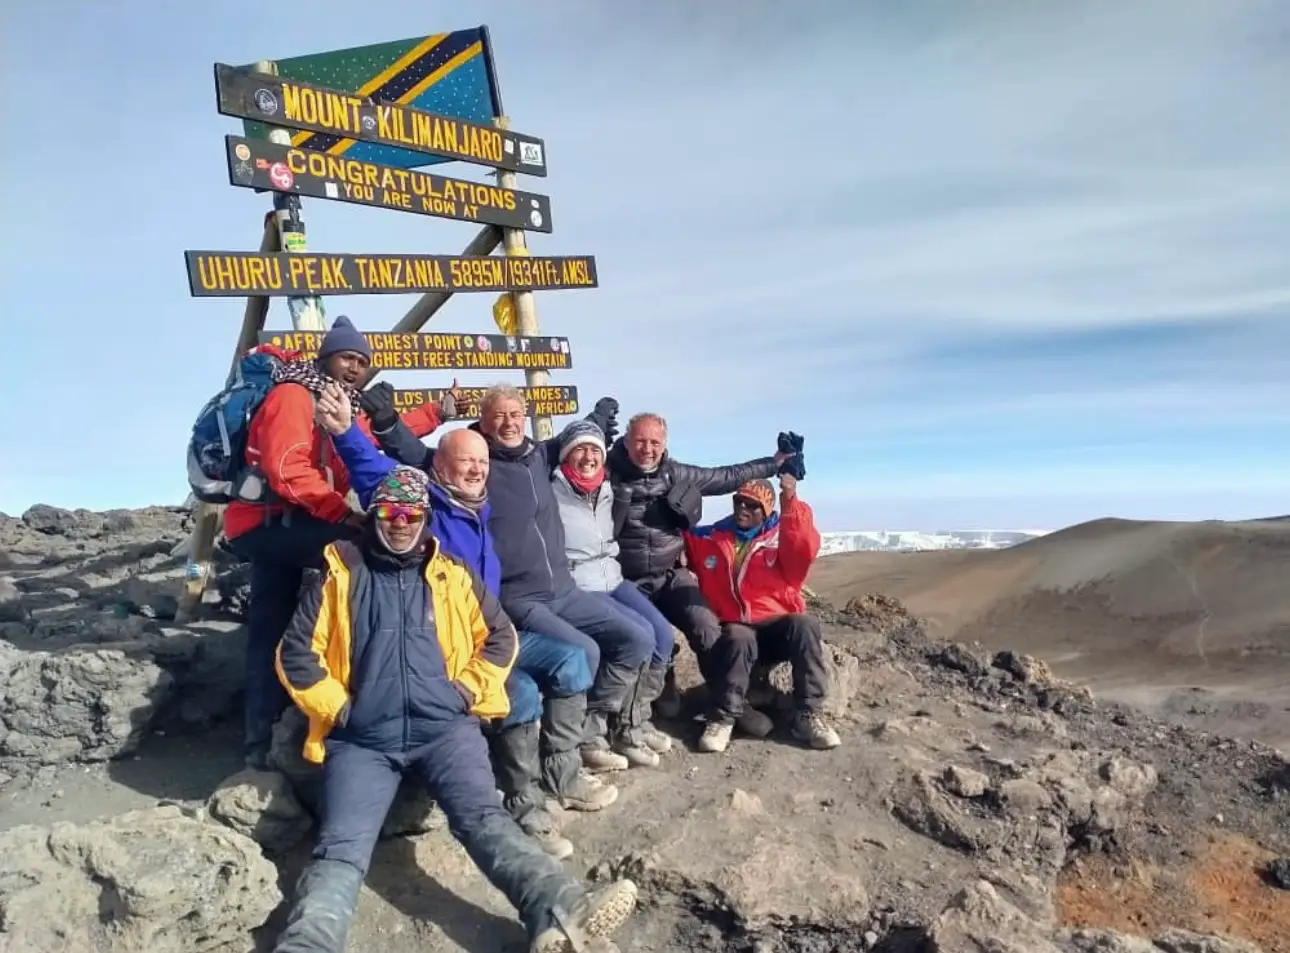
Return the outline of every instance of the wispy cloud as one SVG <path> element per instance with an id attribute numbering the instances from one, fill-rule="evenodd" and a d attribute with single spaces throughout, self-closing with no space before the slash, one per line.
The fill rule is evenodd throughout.
<path id="1" fill-rule="evenodd" d="M 695 462 L 721 462 L 765 453 L 779 428 L 807 433 L 812 486 L 841 521 L 880 511 L 886 498 L 917 526 L 921 498 L 928 521 L 969 523 L 1038 483 L 1083 501 L 1051 512 L 1070 515 L 1087 507 L 1152 514 L 1159 501 L 1201 517 L 1258 488 L 1264 502 L 1290 460 L 1282 445 L 1290 393 L 1279 358 L 1289 343 L 1290 153 L 1290 8 L 1277 0 L 1155 0 L 1058 4 L 961 2 L 788 4 L 588 3 L 490 3 L 474 14 L 494 32 L 506 105 L 516 127 L 547 138 L 552 176 L 529 186 L 553 196 L 555 233 L 531 241 L 539 252 L 597 254 L 602 288 L 539 297 L 543 328 L 573 337 L 576 382 L 586 398 L 614 392 L 628 411 L 655 408 L 672 419 L 676 453 Z M 29 284 L 4 290 L 5 313 L 49 314 L 48 286 L 67 289 L 56 320 L 24 322 L 19 334 L 32 365 L 4 383 L 7 406 L 37 392 L 55 419 L 71 419 L 110 396 L 124 405 L 109 423 L 81 431 L 82 448 L 131 489 L 79 480 L 70 462 L 56 485 L 76 503 L 140 502 L 183 492 L 177 461 L 191 416 L 220 378 L 237 319 L 232 303 L 187 300 L 180 247 L 250 247 L 263 200 L 226 187 L 218 138 L 233 126 L 213 111 L 208 65 L 390 39 L 383 29 L 360 36 L 329 0 L 305 26 L 294 11 L 247 3 L 208 10 L 139 3 L 128 12 L 88 12 L 70 34 L 55 28 L 56 4 L 14 14 L 10 78 L 54 57 L 45 94 L 53 101 L 84 95 L 104 108 L 84 121 L 100 155 L 92 164 L 66 147 L 66 128 L 47 109 L 31 117 L 31 144 L 5 253 Z M 462 225 L 315 202 L 305 209 L 313 248 L 454 252 L 470 237 Z M 409 300 L 333 299 L 329 311 L 388 326 Z M 49 478 L 0 474 L 0 506 L 16 507 L 48 495 Z M 488 301 L 454 302 L 436 322 L 453 329 L 486 329 Z M 109 93 L 170 116 L 164 140 L 126 118 Z M 21 456 L 60 459 L 48 433 L 23 432 L 10 447 Z M 387 17 L 415 33 L 426 17 L 424 4 L 391 2 Z M 187 38 L 140 69 L 154 30 Z M 78 373 L 51 389 L 37 369 L 59 356 Z M 1041 489 L 1023 522 L 1044 522 Z M 132 288 L 145 280 L 157 293 L 142 306 Z M 290 48 L 263 49 L 273 35 L 293 37 Z M 74 256 L 93 235 L 94 254 Z"/>

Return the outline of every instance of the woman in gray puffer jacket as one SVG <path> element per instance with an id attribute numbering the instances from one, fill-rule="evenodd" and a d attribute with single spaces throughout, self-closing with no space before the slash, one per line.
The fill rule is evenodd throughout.
<path id="1" fill-rule="evenodd" d="M 674 634 L 672 626 L 634 584 L 625 580 L 618 561 L 619 545 L 614 539 L 613 492 L 605 472 L 606 447 L 603 432 L 591 421 L 579 420 L 569 425 L 560 435 L 559 465 L 553 474 L 553 487 L 566 540 L 566 558 L 576 586 L 603 598 L 617 611 L 645 624 L 656 636 L 651 659 L 642 668 L 632 692 L 625 701 L 612 734 L 612 747 L 634 766 L 656 766 L 660 755 L 671 749 L 671 738 L 656 729 L 650 719 L 652 704 L 662 692 L 665 674 L 672 655 Z"/>

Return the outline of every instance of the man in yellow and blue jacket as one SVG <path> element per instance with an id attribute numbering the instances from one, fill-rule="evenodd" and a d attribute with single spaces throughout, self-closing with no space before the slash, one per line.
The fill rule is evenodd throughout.
<path id="1" fill-rule="evenodd" d="M 326 571 L 303 598 L 278 650 L 277 671 L 288 693 L 309 719 L 304 758 L 324 765 L 320 827 L 312 861 L 304 871 L 276 953 L 341 953 L 378 834 L 404 774 L 419 778 L 447 816 L 449 828 L 488 879 L 515 905 L 530 935 L 532 953 L 572 953 L 590 938 L 610 934 L 632 914 L 637 888 L 624 879 L 592 895 L 526 835 L 501 804 L 479 720 L 505 717 L 510 708 L 504 685 L 517 655 L 517 634 L 507 615 L 471 569 L 443 552 L 427 530 L 427 477 L 419 470 L 401 466 L 390 473 L 374 493 L 363 536 L 356 542 L 336 542 L 325 549 Z"/>

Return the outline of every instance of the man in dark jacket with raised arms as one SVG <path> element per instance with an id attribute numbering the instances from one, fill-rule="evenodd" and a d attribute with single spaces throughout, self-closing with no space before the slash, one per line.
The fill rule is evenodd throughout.
<path id="1" fill-rule="evenodd" d="M 667 423 L 659 414 L 641 413 L 631 418 L 625 436 L 613 445 L 606 462 L 614 492 L 613 517 L 623 575 L 648 595 L 663 615 L 684 634 L 699 660 L 706 659 L 722 634 L 720 621 L 706 603 L 693 573 L 678 566 L 685 549 L 683 532 L 699 524 L 703 497 L 727 495 L 748 481 L 773 477 L 790 455 L 781 452 L 739 464 L 711 468 L 688 465 L 674 460 L 667 453 Z M 648 671 L 648 698 L 659 699 L 673 672 L 668 663 L 653 663 Z M 660 707 L 660 713 L 672 717 L 678 713 L 674 698 L 667 698 Z"/>
<path id="2" fill-rule="evenodd" d="M 528 930 L 531 953 L 575 953 L 623 923 L 634 909 L 636 888 L 627 880 L 591 894 L 525 834 L 500 803 L 479 719 L 504 717 L 510 708 L 504 684 L 518 652 L 515 628 L 477 575 L 425 533 L 429 504 L 426 474 L 406 466 L 391 471 L 374 494 L 360 541 L 333 543 L 325 549 L 326 571 L 302 599 L 278 650 L 277 672 L 293 701 L 309 718 L 303 757 L 324 766 L 320 825 L 312 861 L 303 872 L 275 953 L 342 953 L 367 867 L 389 807 L 405 774 L 421 779 L 446 816 L 450 830 L 489 881 L 513 903 Z"/>

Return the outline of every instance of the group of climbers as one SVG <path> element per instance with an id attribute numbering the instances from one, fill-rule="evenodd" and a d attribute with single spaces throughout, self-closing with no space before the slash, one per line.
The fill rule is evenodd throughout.
<path id="1" fill-rule="evenodd" d="M 771 733 L 773 721 L 749 705 L 757 663 L 792 662 L 795 738 L 816 749 L 841 743 L 822 711 L 826 681 L 820 628 L 805 612 L 801 589 L 821 542 L 809 506 L 796 495 L 804 470 L 801 438 L 782 434 L 776 454 L 731 467 L 695 468 L 668 457 L 666 421 L 654 414 L 636 415 L 616 442 L 617 402 L 608 397 L 551 441 L 526 437 L 527 406 L 518 389 L 498 384 L 486 393 L 477 423 L 445 434 L 433 450 L 420 440 L 451 416 L 451 401 L 399 416 L 388 384 L 357 391 L 372 357 L 363 336 L 341 317 L 325 337 L 316 360 L 285 360 L 251 423 L 245 462 L 272 490 L 264 501 L 230 503 L 225 525 L 231 548 L 253 563 L 247 665 L 247 761 L 263 764 L 273 723 L 290 699 L 310 719 L 305 756 L 324 765 L 319 838 L 276 948 L 281 953 L 340 953 L 383 818 L 404 773 L 425 783 L 473 860 L 518 909 L 536 953 L 578 950 L 618 929 L 635 907 L 635 887 L 625 879 L 593 893 L 565 875 L 558 861 L 573 852 L 547 807 L 548 798 L 569 810 L 602 811 L 619 796 L 610 772 L 657 766 L 673 745 L 653 717 L 676 717 L 673 628 L 680 629 L 695 653 L 711 699 L 698 750 L 724 752 L 736 726 L 756 737 Z M 703 497 L 734 493 L 734 513 L 712 526 L 699 526 Z M 345 501 L 351 487 L 361 510 Z"/>

